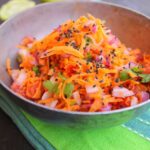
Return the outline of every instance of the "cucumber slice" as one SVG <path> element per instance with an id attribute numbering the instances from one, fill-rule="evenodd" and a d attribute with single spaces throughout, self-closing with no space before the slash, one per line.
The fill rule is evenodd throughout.
<path id="1" fill-rule="evenodd" d="M 22 11 L 32 7 L 35 6 L 35 2 L 30 0 L 11 0 L 9 1 L 3 5 L 0 9 L 0 19 L 2 20 L 6 20 L 13 16 L 14 15 Z"/>
<path id="2" fill-rule="evenodd" d="M 61 1 L 63 0 L 41 0 L 41 2 L 56 2 Z"/>

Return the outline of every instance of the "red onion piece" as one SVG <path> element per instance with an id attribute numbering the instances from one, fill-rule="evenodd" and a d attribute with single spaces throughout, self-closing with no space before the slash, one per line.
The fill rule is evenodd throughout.
<path id="1" fill-rule="evenodd" d="M 148 101 L 146 100 L 150 99 L 150 94 L 148 92 L 142 91 L 141 93 L 142 101 Z"/>

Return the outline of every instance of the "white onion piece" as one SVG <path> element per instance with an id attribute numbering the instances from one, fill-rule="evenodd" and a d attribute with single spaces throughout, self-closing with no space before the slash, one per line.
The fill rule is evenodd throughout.
<path id="1" fill-rule="evenodd" d="M 45 94 L 43 94 L 41 99 L 44 100 L 49 98 L 50 96 L 51 98 L 51 94 L 47 91 L 45 92 L 43 93 Z"/>
<path id="2" fill-rule="evenodd" d="M 53 75 L 50 79 L 51 82 L 53 83 L 57 82 L 54 80 L 56 79 Z"/>
<path id="3" fill-rule="evenodd" d="M 81 99 L 80 95 L 78 91 L 77 91 L 73 93 L 73 97 L 76 101 L 79 106 L 81 103 Z"/>
<path id="4" fill-rule="evenodd" d="M 92 27 L 92 32 L 95 33 L 96 33 L 97 29 L 97 26 L 95 25 L 93 26 Z"/>
<path id="5" fill-rule="evenodd" d="M 91 20 L 87 21 L 84 25 L 85 26 L 87 26 L 87 27 L 96 23 L 94 22 L 96 21 Z"/>
<path id="6" fill-rule="evenodd" d="M 19 70 L 15 70 L 15 69 L 11 71 L 11 76 L 14 81 L 18 78 L 20 71 Z"/>
<path id="7" fill-rule="evenodd" d="M 121 87 L 123 88 L 118 87 L 114 87 L 112 93 L 113 96 L 115 97 L 119 97 L 123 98 L 127 97 L 132 96 L 134 95 L 133 91 L 126 89 L 128 88 Z"/>
<path id="8" fill-rule="evenodd" d="M 50 103 L 50 108 L 55 108 L 58 102 L 58 100 L 55 100 Z"/>
<path id="9" fill-rule="evenodd" d="M 137 105 L 138 103 L 138 101 L 137 97 L 133 96 L 131 100 L 131 106 Z"/>
<path id="10" fill-rule="evenodd" d="M 138 65 L 136 63 L 132 62 L 130 62 L 130 68 L 136 67 Z"/>
<path id="11" fill-rule="evenodd" d="M 146 101 L 146 100 L 150 99 L 150 94 L 148 92 L 142 91 L 141 93 L 142 101 Z"/>
<path id="12" fill-rule="evenodd" d="M 21 56 L 25 57 L 29 55 L 29 52 L 25 49 L 19 49 L 19 52 L 18 52 Z"/>
<path id="13" fill-rule="evenodd" d="M 23 81 L 24 82 L 27 77 L 26 72 L 23 70 L 21 70 L 17 79 L 15 80 L 16 84 L 21 85 L 22 85 Z"/>
<path id="14" fill-rule="evenodd" d="M 86 91 L 89 95 L 91 93 L 95 93 L 99 91 L 98 87 L 88 86 L 86 87 Z"/>
<path id="15" fill-rule="evenodd" d="M 124 54 L 128 55 L 129 53 L 128 49 L 125 49 L 124 52 Z"/>

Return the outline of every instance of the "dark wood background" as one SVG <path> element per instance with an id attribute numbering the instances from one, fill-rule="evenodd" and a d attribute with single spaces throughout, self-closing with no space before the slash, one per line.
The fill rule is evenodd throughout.
<path id="1" fill-rule="evenodd" d="M 15 125 L 7 115 L 0 109 L 0 150 L 33 150 L 33 148 L 27 141 L 23 136 Z M 144 13 L 150 16 L 150 0 L 103 0 L 106 1 L 121 4 L 121 5 L 129 7 L 135 9 Z M 0 0 L 0 6 L 6 2 L 9 0 Z M 35 0 L 37 3 L 41 0 Z M 1 21 L 0 23 L 2 23 Z"/>

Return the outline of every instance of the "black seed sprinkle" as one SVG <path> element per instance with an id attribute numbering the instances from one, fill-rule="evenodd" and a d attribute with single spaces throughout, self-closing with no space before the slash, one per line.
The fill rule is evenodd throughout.
<path id="1" fill-rule="evenodd" d="M 97 85 L 93 85 L 94 89 L 96 86 Z"/>
<path id="2" fill-rule="evenodd" d="M 101 83 L 104 81 L 102 80 L 98 81 Z"/>

